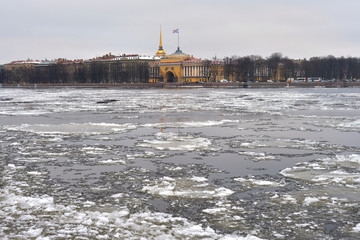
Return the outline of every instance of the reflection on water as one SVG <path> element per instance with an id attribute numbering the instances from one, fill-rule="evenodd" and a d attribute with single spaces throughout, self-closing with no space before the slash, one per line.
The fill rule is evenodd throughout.
<path id="1" fill-rule="evenodd" d="M 360 201 L 360 89 L 238 89 L 130 90 L 52 89 L 44 90 L 0 89 L 0 186 L 0 237 L 6 239 L 237 239 L 360 239 L 359 205 Z M 101 104 L 106 99 L 117 100 Z"/>

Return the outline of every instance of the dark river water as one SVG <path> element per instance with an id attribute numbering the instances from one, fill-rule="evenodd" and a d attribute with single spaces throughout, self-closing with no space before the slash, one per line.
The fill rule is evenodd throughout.
<path id="1" fill-rule="evenodd" d="M 360 239 L 360 88 L 266 89 L 165 89 L 130 90 L 112 89 L 0 89 L 0 239 L 198 239 L 247 239 Z"/>

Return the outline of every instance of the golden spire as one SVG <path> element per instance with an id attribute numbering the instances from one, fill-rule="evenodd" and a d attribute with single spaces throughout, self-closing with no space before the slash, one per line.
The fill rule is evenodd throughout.
<path id="1" fill-rule="evenodd" d="M 160 37 L 159 48 L 157 52 L 156 51 L 156 56 L 157 56 L 161 57 L 166 56 L 166 52 L 163 50 L 162 41 L 161 26 L 160 24 Z"/>
<path id="2" fill-rule="evenodd" d="M 161 24 L 160 26 L 160 37 L 159 50 L 161 47 L 161 50 L 163 46 L 162 45 L 162 37 L 161 28 Z"/>

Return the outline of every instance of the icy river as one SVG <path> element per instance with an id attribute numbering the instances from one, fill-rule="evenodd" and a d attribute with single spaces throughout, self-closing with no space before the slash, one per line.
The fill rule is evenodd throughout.
<path id="1" fill-rule="evenodd" d="M 360 239 L 360 88 L 266 89 L 157 89 L 135 90 L 109 89 L 0 89 L 0 239 L 224 239 L 287 239 Z"/>

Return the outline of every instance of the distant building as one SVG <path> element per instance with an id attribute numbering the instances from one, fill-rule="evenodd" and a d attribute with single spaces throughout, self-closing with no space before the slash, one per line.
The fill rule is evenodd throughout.
<path id="1" fill-rule="evenodd" d="M 154 61 L 149 62 L 150 67 L 149 74 L 149 82 L 195 82 L 218 81 L 223 78 L 223 63 L 220 61 L 211 61 L 194 58 L 192 55 L 184 53 L 181 51 L 180 47 L 173 53 L 168 56 L 163 48 L 161 30 L 160 31 L 160 39 L 159 48 L 156 53 Z"/>
<path id="2" fill-rule="evenodd" d="M 12 62 L 4 65 L 4 70 L 6 75 L 7 81 L 12 83 L 13 84 L 25 84 L 29 82 L 31 82 L 34 77 L 35 70 L 35 66 L 39 64 L 41 62 L 38 60 L 31 60 L 29 59 L 27 60 L 14 61 Z"/>
<path id="3" fill-rule="evenodd" d="M 5 82 L 5 78 L 4 65 L 0 65 L 0 84 L 4 83 Z"/>
<path id="4" fill-rule="evenodd" d="M 25 69 L 30 69 L 35 68 L 33 67 L 41 62 L 38 60 L 33 60 L 27 59 L 29 60 L 24 60 L 14 61 L 4 65 L 4 70 L 8 70 Z"/>
<path id="5" fill-rule="evenodd" d="M 167 55 L 163 47 L 161 29 L 160 30 L 160 36 L 159 47 L 154 56 L 145 56 L 137 54 L 131 54 L 113 55 L 111 52 L 103 56 L 87 60 L 78 59 L 72 60 L 61 58 L 54 60 L 27 60 L 15 61 L 4 65 L 2 77 L 2 82 L 8 84 L 33 84 L 37 83 L 56 84 L 64 84 L 69 83 L 73 84 L 80 83 L 110 84 L 115 83 L 136 83 L 159 82 L 212 82 L 219 81 L 224 78 L 223 73 L 224 65 L 223 61 L 212 61 L 195 58 L 191 55 L 182 52 L 179 47 L 174 53 Z"/>

